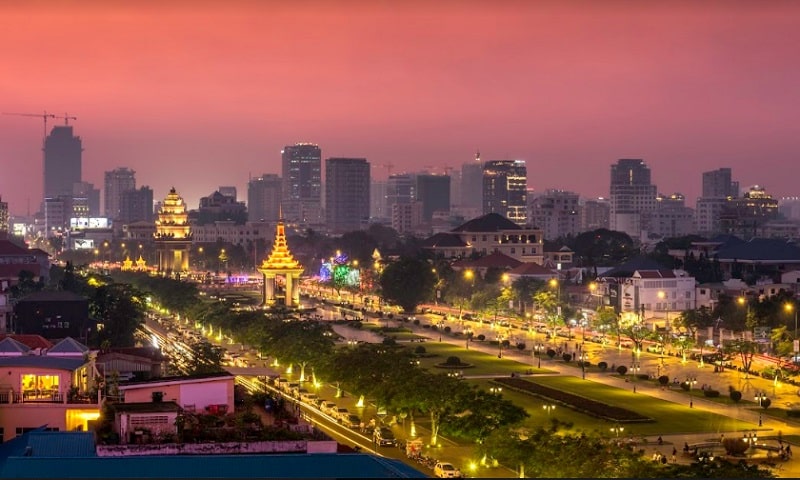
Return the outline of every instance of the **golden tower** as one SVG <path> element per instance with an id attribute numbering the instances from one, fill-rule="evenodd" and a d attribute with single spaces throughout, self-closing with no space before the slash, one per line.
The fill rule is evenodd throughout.
<path id="1" fill-rule="evenodd" d="M 183 199 L 178 195 L 173 187 L 162 203 L 156 222 L 156 230 L 154 238 L 158 254 L 158 271 L 164 274 L 178 274 L 189 270 L 189 250 L 192 240 L 186 205 Z"/>
<path id="2" fill-rule="evenodd" d="M 275 282 L 276 276 L 283 276 L 285 280 L 285 292 L 284 304 L 288 307 L 299 307 L 299 277 L 304 268 L 293 257 L 287 246 L 284 222 L 281 213 L 276 229 L 276 233 L 272 250 L 268 256 L 257 269 L 263 276 L 264 283 L 263 296 L 263 306 L 273 306 L 276 301 Z"/>

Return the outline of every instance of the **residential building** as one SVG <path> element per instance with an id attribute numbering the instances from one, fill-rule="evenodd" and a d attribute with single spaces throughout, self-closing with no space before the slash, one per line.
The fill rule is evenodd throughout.
<path id="1" fill-rule="evenodd" d="M 707 198 L 735 198 L 739 196 L 739 182 L 732 181 L 732 172 L 731 168 L 719 168 L 719 169 L 702 173 L 702 197 Z"/>
<path id="2" fill-rule="evenodd" d="M 758 236 L 758 228 L 768 222 L 781 219 L 778 209 L 778 201 L 768 194 L 762 186 L 754 185 L 739 198 L 731 199 L 725 206 L 720 216 L 720 225 L 724 233 L 747 238 Z"/>
<path id="3" fill-rule="evenodd" d="M 247 220 L 247 209 L 245 203 L 236 201 L 235 197 L 224 195 L 220 191 L 216 191 L 208 196 L 200 198 L 199 207 L 197 211 L 190 212 L 190 218 L 192 218 L 196 225 L 203 225 L 218 221 L 232 221 L 238 224 L 244 224 Z"/>
<path id="4" fill-rule="evenodd" d="M 361 229 L 367 225 L 370 212 L 370 165 L 365 158 L 327 158 L 326 163 L 326 224 L 333 233 L 341 233 Z"/>
<path id="5" fill-rule="evenodd" d="M 370 219 L 386 219 L 390 217 L 391 212 L 387 207 L 387 203 L 388 185 L 387 181 L 380 181 L 374 180 L 371 182 L 370 193 Z"/>
<path id="6" fill-rule="evenodd" d="M 150 223 L 154 221 L 153 194 L 153 190 L 147 186 L 143 186 L 138 189 L 133 189 L 122 192 L 119 213 L 119 223 L 125 225 L 136 222 L 146 222 Z"/>
<path id="7" fill-rule="evenodd" d="M 524 228 L 496 213 L 491 213 L 471 220 L 446 233 L 438 233 L 425 240 L 422 244 L 422 248 L 431 251 L 434 255 L 446 258 L 465 258 L 475 254 L 486 256 L 493 253 L 501 253 L 518 261 L 542 264 L 544 259 L 542 230 L 537 228 Z"/>
<path id="8" fill-rule="evenodd" d="M 800 221 L 800 197 L 784 197 L 779 200 L 779 211 L 783 217 L 790 221 Z"/>
<path id="9" fill-rule="evenodd" d="M 588 231 L 600 229 L 610 229 L 610 205 L 607 199 L 601 197 L 596 199 L 588 199 L 582 202 L 579 210 L 581 214 L 580 231 Z"/>
<path id="10" fill-rule="evenodd" d="M 39 348 L 33 349 L 9 336 L 0 341 L 0 366 L 4 373 L 0 388 L 0 440 L 5 442 L 44 425 L 51 431 L 61 431 L 88 430 L 90 422 L 100 417 L 100 395 L 90 397 L 88 393 L 96 387 L 97 372 L 94 365 L 94 354 L 88 348 L 71 338 L 67 338 L 48 349 Z"/>
<path id="11" fill-rule="evenodd" d="M 44 181 L 43 198 L 54 198 L 60 196 L 69 196 L 73 194 L 73 185 L 82 181 L 82 143 L 81 138 L 74 135 L 72 126 L 67 125 L 63 126 L 55 126 L 45 140 L 44 151 L 44 164 L 43 175 Z"/>
<path id="12" fill-rule="evenodd" d="M 523 226 L 527 224 L 527 171 L 525 161 L 521 160 L 494 160 L 483 163 L 483 181 L 482 185 L 483 207 L 483 214 L 497 213 L 507 218 L 518 225 Z"/>
<path id="13" fill-rule="evenodd" d="M 123 193 L 127 191 L 136 189 L 135 171 L 125 167 L 120 167 L 113 170 L 105 172 L 104 189 L 104 212 L 105 216 L 113 220 L 119 219 Z"/>
<path id="14" fill-rule="evenodd" d="M 391 213 L 395 204 L 408 204 L 416 200 L 417 196 L 416 191 L 416 180 L 414 174 L 402 173 L 398 174 L 390 175 L 387 180 L 386 193 L 386 206 L 387 212 Z"/>
<path id="15" fill-rule="evenodd" d="M 237 188 L 234 186 L 220 186 L 217 191 L 219 192 L 223 195 L 232 198 L 235 202 L 237 199 Z"/>
<path id="16" fill-rule="evenodd" d="M 581 217 L 579 197 L 577 193 L 554 189 L 549 189 L 543 194 L 529 196 L 529 224 L 542 229 L 545 239 L 555 239 L 570 235 L 577 235 L 581 230 Z"/>
<path id="17" fill-rule="evenodd" d="M 656 207 L 654 210 L 643 212 L 641 221 L 642 231 L 654 236 L 665 238 L 672 238 L 689 235 L 694 233 L 694 210 L 685 206 L 685 197 L 679 193 L 675 193 L 669 196 L 659 195 L 656 198 Z"/>
<path id="18" fill-rule="evenodd" d="M 423 223 L 423 206 L 421 202 L 414 201 L 410 203 L 397 203 L 392 206 L 391 217 L 391 227 L 401 234 L 407 234 L 415 232 L 418 227 Z"/>
<path id="19" fill-rule="evenodd" d="M 67 337 L 85 339 L 90 331 L 96 328 L 89 318 L 88 298 L 76 294 L 65 290 L 60 291 L 41 291 L 32 293 L 18 300 L 14 308 L 16 333 L 39 335 L 47 339 L 61 339 Z"/>
<path id="20" fill-rule="evenodd" d="M 286 146 L 282 151 L 282 173 L 283 217 L 292 223 L 313 224 L 321 223 L 322 218 L 321 214 L 322 208 L 321 150 L 318 145 L 309 143 L 298 143 L 292 146 Z"/>
<path id="21" fill-rule="evenodd" d="M 732 170 L 728 167 L 702 173 L 702 195 L 696 199 L 695 222 L 695 228 L 698 234 L 709 236 L 719 233 L 723 231 L 720 219 L 730 200 L 739 197 L 739 183 L 732 180 Z"/>
<path id="22" fill-rule="evenodd" d="M 426 222 L 430 222 L 434 212 L 449 212 L 450 208 L 450 193 L 451 179 L 449 175 L 418 174 L 416 177 L 416 200 L 422 205 L 422 220 Z"/>
<path id="23" fill-rule="evenodd" d="M 248 199 L 247 204 L 248 216 L 248 220 L 252 222 L 276 222 L 279 218 L 279 213 L 281 209 L 282 189 L 282 181 L 281 177 L 275 174 L 264 174 L 261 176 L 250 180 L 248 184 Z"/>
<path id="24" fill-rule="evenodd" d="M 626 233 L 633 238 L 638 238 L 642 232 L 641 217 L 642 213 L 654 210 L 656 206 L 656 199 L 657 187 L 651 183 L 651 171 L 642 159 L 620 159 L 617 163 L 611 166 L 610 198 L 610 229 Z"/>
<path id="25" fill-rule="evenodd" d="M 165 402 L 174 402 L 179 406 L 190 411 L 203 412 L 224 410 L 228 412 L 234 412 L 234 380 L 235 376 L 227 372 L 155 378 L 149 380 L 120 383 L 119 389 L 124 399 L 124 403 L 140 403 L 151 402 L 156 397 Z"/>

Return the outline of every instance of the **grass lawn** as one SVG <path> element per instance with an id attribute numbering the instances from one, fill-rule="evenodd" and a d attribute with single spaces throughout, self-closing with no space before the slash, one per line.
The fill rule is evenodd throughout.
<path id="1" fill-rule="evenodd" d="M 686 405 L 677 404 L 645 395 L 635 394 L 626 389 L 618 388 L 566 376 L 548 376 L 529 379 L 537 383 L 612 405 L 629 409 L 656 420 L 652 423 L 630 424 L 624 425 L 626 435 L 662 435 L 678 433 L 688 433 L 711 432 L 752 429 L 754 425 L 720 415 L 690 408 Z M 574 423 L 574 428 L 578 430 L 596 430 L 606 432 L 615 425 L 610 422 L 577 412 L 565 407 L 557 406 L 551 416 L 560 420 Z M 542 407 L 546 402 L 529 395 L 503 390 L 503 396 L 526 409 L 532 417 L 526 422 L 532 426 L 549 424 L 548 416 Z"/>
<path id="2" fill-rule="evenodd" d="M 424 343 L 410 345 L 409 348 L 415 348 L 420 345 L 425 347 L 428 356 L 420 358 L 420 366 L 435 372 L 447 372 L 451 369 L 435 368 L 436 364 L 444 363 L 448 356 L 457 356 L 464 363 L 472 364 L 473 368 L 467 368 L 463 370 L 464 375 L 487 375 L 508 376 L 512 373 L 523 373 L 530 370 L 534 373 L 554 373 L 546 369 L 540 369 L 522 364 L 514 360 L 499 358 L 495 355 L 484 353 L 474 349 L 467 350 L 463 347 L 450 344 L 429 341 Z"/>

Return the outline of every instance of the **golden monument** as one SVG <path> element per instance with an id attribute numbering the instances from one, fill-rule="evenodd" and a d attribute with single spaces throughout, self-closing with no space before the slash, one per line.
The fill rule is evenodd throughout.
<path id="1" fill-rule="evenodd" d="M 185 201 L 176 193 L 174 186 L 164 200 L 158 214 L 154 239 L 158 254 L 158 271 L 163 274 L 170 275 L 189 271 L 189 250 L 192 238 Z"/>
<path id="2" fill-rule="evenodd" d="M 268 256 L 257 269 L 263 276 L 264 284 L 262 306 L 273 306 L 276 302 L 276 276 L 283 276 L 285 280 L 285 291 L 284 306 L 294 308 L 299 307 L 299 277 L 304 268 L 293 257 L 288 248 L 285 235 L 285 227 L 281 212 L 276 229 L 276 233 L 272 250 Z"/>

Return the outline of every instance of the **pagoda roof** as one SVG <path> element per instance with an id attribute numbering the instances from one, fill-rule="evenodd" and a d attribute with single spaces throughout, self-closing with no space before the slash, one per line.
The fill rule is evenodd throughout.
<path id="1" fill-rule="evenodd" d="M 272 250 L 269 255 L 262 263 L 258 270 L 302 270 L 303 266 L 295 259 L 289 250 L 286 239 L 284 221 L 280 219 L 276 227 L 276 234 Z"/>

